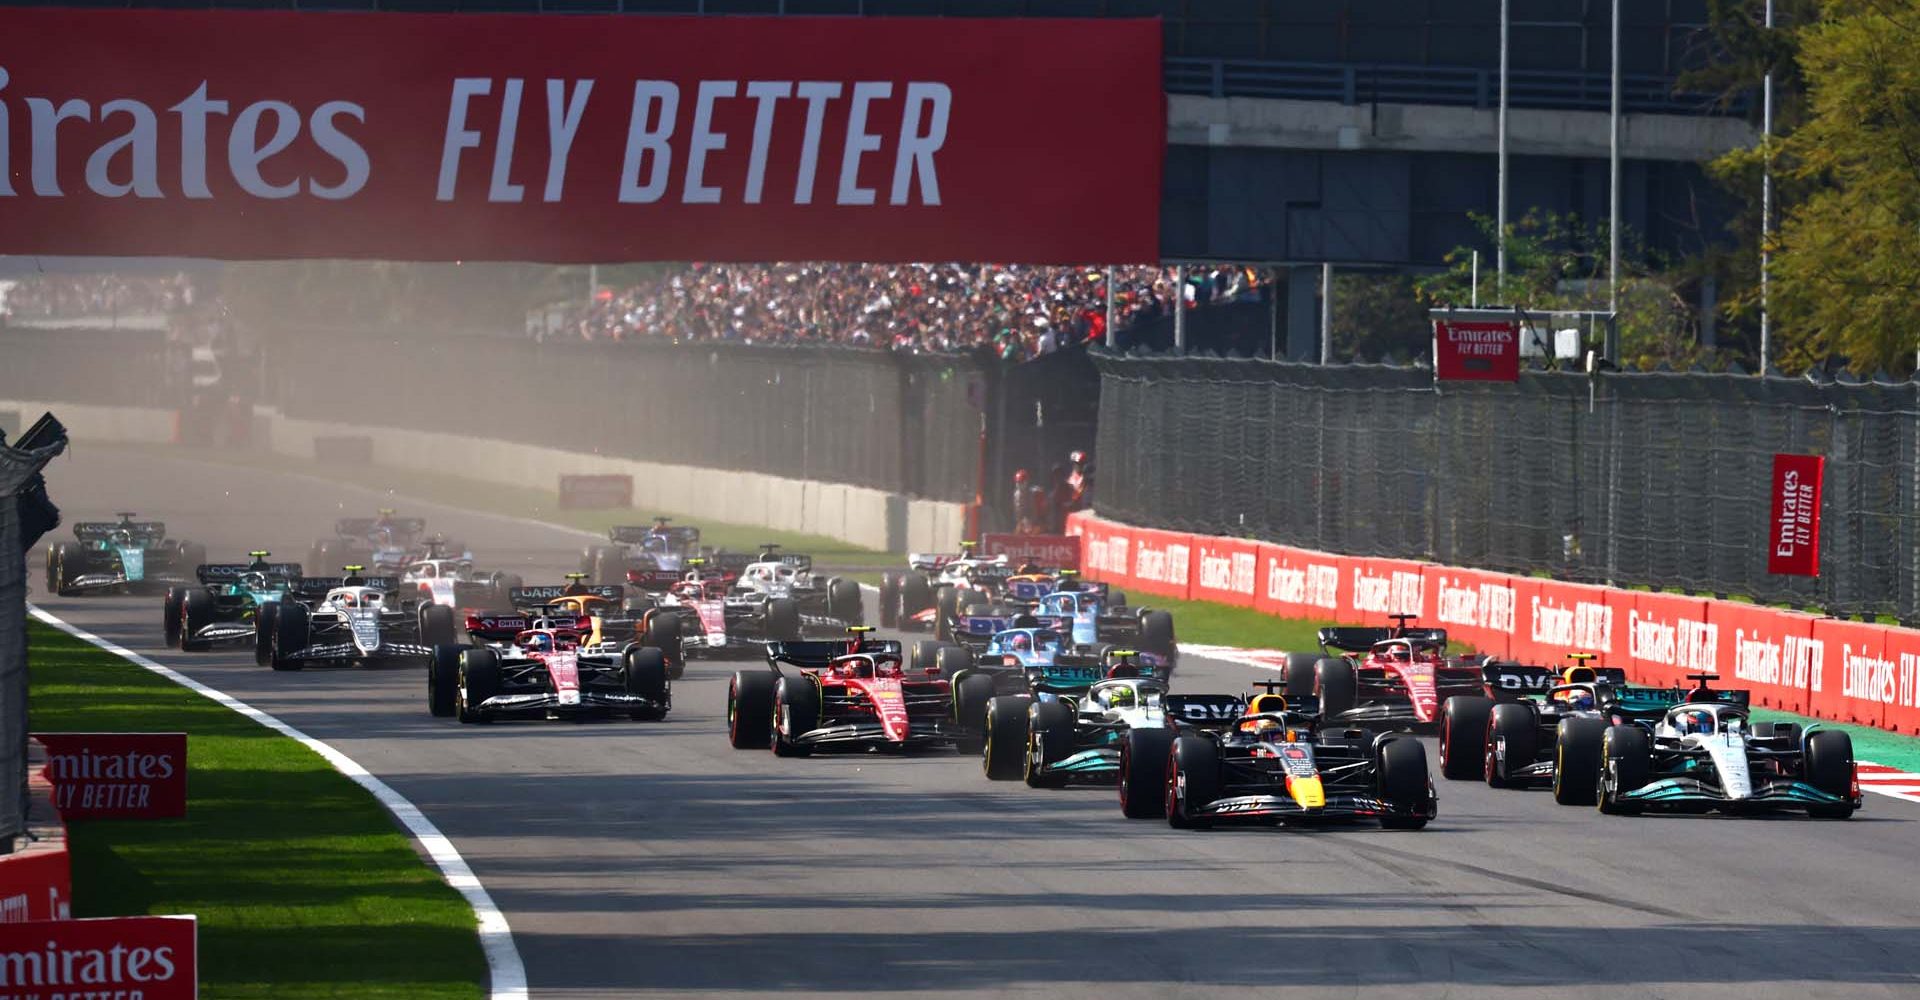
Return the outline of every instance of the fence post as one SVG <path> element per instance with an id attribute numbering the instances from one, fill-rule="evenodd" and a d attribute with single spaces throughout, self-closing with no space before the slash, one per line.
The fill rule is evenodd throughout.
<path id="1" fill-rule="evenodd" d="M 1186 333 L 1186 306 L 1185 302 L 1186 284 L 1186 264 L 1178 264 L 1175 271 L 1174 345 L 1177 350 L 1184 352 L 1187 346 Z"/>

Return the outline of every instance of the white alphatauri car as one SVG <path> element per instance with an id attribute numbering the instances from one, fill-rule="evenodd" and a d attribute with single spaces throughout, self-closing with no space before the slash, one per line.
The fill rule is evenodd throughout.
<path id="1" fill-rule="evenodd" d="M 453 645 L 457 641 L 453 608 L 437 605 L 421 606 L 403 592 L 397 579 L 348 576 L 310 605 L 291 600 L 276 602 L 267 659 L 275 670 L 297 670 L 309 665 L 366 665 L 381 662 L 408 660 L 424 662 L 431 657 L 434 645 Z"/>

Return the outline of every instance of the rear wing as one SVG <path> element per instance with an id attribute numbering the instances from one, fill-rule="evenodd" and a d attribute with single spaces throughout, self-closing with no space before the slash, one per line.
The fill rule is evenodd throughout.
<path id="1" fill-rule="evenodd" d="M 624 585 L 547 585 L 510 588 L 508 592 L 508 602 L 516 607 L 544 605 L 566 597 L 583 596 L 597 597 L 607 601 L 618 602 L 623 599 L 625 591 Z"/>
<path id="2" fill-rule="evenodd" d="M 1244 698 L 1234 695 L 1212 694 L 1169 694 L 1162 697 L 1162 705 L 1168 719 L 1190 727 L 1219 730 L 1228 728 L 1243 715 L 1248 705 Z"/>
<path id="3" fill-rule="evenodd" d="M 1449 638 L 1444 628 L 1417 628 L 1397 629 L 1378 627 L 1337 626 L 1319 629 L 1317 636 L 1323 649 L 1347 652 L 1367 652 L 1377 643 L 1393 639 L 1403 639 L 1416 644 L 1430 643 L 1444 646 Z"/>
<path id="4" fill-rule="evenodd" d="M 294 582 L 291 588 L 292 595 L 299 599 L 319 599 L 332 589 L 345 585 L 343 577 L 304 577 Z"/>
<path id="5" fill-rule="evenodd" d="M 164 522 L 153 521 L 137 522 L 76 522 L 73 529 L 77 540 L 88 542 L 104 541 L 114 532 L 124 530 L 141 539 L 157 539 L 165 537 L 166 529 Z"/>
<path id="6" fill-rule="evenodd" d="M 665 591 L 682 580 L 685 574 L 679 571 L 669 570 L 647 570 L 629 569 L 626 573 L 626 578 L 629 584 L 640 589 L 650 591 Z"/>
<path id="7" fill-rule="evenodd" d="M 760 561 L 756 555 L 747 553 L 725 552 L 717 552 L 707 557 L 707 565 L 726 573 L 737 576 L 748 566 L 755 562 Z"/>
<path id="8" fill-rule="evenodd" d="M 1482 667 L 1482 677 L 1488 696 L 1498 700 L 1512 700 L 1528 694 L 1541 694 L 1563 683 L 1564 674 L 1547 667 L 1496 661 L 1490 661 Z M 1627 685 L 1625 669 L 1612 667 L 1592 667 L 1596 682 L 1615 685 Z"/>
<path id="9" fill-rule="evenodd" d="M 378 527 L 378 518 L 358 517 L 337 519 L 335 525 L 336 534 L 343 537 L 359 537 L 369 535 Z M 397 535 L 417 536 L 425 532 L 426 522 L 424 518 L 418 517 L 389 518 L 386 526 L 392 529 Z"/>
<path id="10" fill-rule="evenodd" d="M 973 637 L 988 638 L 1000 632 L 1012 628 L 1013 616 L 998 616 L 962 614 L 956 617 L 955 630 Z"/>
<path id="11" fill-rule="evenodd" d="M 301 577 L 302 567 L 296 563 L 273 563 L 256 569 L 252 564 L 202 564 L 195 569 L 196 578 L 203 584 L 232 583 L 245 573 L 257 571 L 262 572 L 271 577 L 294 579 Z"/>
<path id="12" fill-rule="evenodd" d="M 638 545 L 655 534 L 655 528 L 647 525 L 620 525 L 609 528 L 609 539 L 618 544 Z M 663 531 L 664 536 L 670 541 L 681 547 L 692 547 L 699 543 L 701 537 L 700 528 L 688 526 L 668 526 Z"/>
<path id="13" fill-rule="evenodd" d="M 779 664 L 784 663 L 804 669 L 819 670 L 828 668 L 834 658 L 855 652 L 856 639 L 806 640 L 769 642 L 765 645 L 768 664 L 777 670 Z M 857 640 L 858 652 L 879 655 L 902 655 L 902 643 L 897 640 Z"/>
<path id="14" fill-rule="evenodd" d="M 792 568 L 797 572 L 812 572 L 813 561 L 811 555 L 795 554 L 783 554 L 777 555 L 777 561 Z"/>

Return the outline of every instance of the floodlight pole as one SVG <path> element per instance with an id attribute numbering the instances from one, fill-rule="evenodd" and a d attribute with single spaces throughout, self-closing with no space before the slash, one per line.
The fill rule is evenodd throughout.
<path id="1" fill-rule="evenodd" d="M 1332 360 L 1331 329 L 1331 310 L 1333 295 L 1332 276 L 1333 270 L 1331 262 L 1323 262 L 1321 280 L 1321 365 L 1330 365 Z"/>
<path id="2" fill-rule="evenodd" d="M 1497 120 L 1497 204 L 1496 235 L 1496 297 L 1504 301 L 1504 281 L 1507 273 L 1506 236 L 1508 216 L 1508 132 L 1510 0 L 1501 0 L 1499 32 L 1499 90 Z"/>
<path id="3" fill-rule="evenodd" d="M 1773 121 L 1774 75 L 1770 64 L 1763 78 L 1763 126 L 1762 135 L 1763 157 L 1762 216 L 1760 259 L 1760 340 L 1758 373 L 1764 378 L 1770 362 L 1770 272 L 1771 202 L 1772 198 L 1771 141 Z M 1765 0 L 1764 25 L 1770 38 L 1775 24 L 1773 0 Z"/>
<path id="4" fill-rule="evenodd" d="M 1183 352 L 1187 347 L 1186 327 L 1186 311 L 1185 294 L 1187 278 L 1187 266 L 1183 263 L 1176 266 L 1175 275 L 1174 347 Z"/>

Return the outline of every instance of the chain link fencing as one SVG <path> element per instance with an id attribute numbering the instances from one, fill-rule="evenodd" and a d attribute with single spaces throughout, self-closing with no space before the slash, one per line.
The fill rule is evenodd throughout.
<path id="1" fill-rule="evenodd" d="M 1844 383 L 1693 373 L 1524 373 L 1517 384 L 1447 383 L 1436 392 L 1429 370 L 1364 365 L 1325 367 L 1282 362 L 1102 356 L 1096 504 L 1103 514 L 1141 525 L 1257 538 L 1333 552 L 1406 558 L 1574 580 L 1738 596 L 1846 614 L 1920 618 L 1920 384 Z M 1819 454 L 1827 458 L 1819 578 L 1775 576 L 1766 572 L 1774 453 Z"/>

